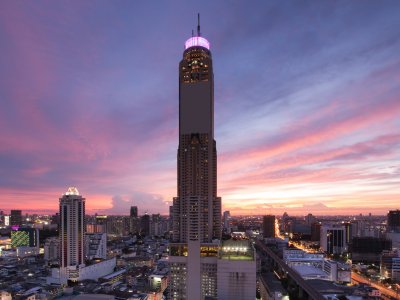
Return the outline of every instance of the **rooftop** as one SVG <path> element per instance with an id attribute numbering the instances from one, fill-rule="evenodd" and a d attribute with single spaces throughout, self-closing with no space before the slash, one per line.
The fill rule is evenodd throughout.
<path id="1" fill-rule="evenodd" d="M 231 239 L 229 240 L 223 241 L 219 255 L 221 259 L 238 260 L 253 260 L 254 258 L 254 250 L 252 245 L 250 241 L 248 240 L 235 240 Z"/>

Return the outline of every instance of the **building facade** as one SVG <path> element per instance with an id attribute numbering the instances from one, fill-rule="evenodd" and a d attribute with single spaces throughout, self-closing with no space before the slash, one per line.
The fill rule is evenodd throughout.
<path id="1" fill-rule="evenodd" d="M 325 252 L 329 254 L 341 254 L 347 251 L 346 234 L 346 228 L 342 225 L 335 224 L 333 225 L 324 225 L 321 227 L 320 242 L 321 249 Z"/>
<path id="2" fill-rule="evenodd" d="M 93 259 L 106 259 L 107 257 L 107 237 L 106 233 L 86 233 L 85 236 L 85 249 L 86 259 L 92 260 Z"/>
<path id="3" fill-rule="evenodd" d="M 400 232 L 400 210 L 390 210 L 387 216 L 387 231 L 390 232 Z"/>
<path id="4" fill-rule="evenodd" d="M 84 265 L 84 248 L 85 220 L 85 198 L 83 198 L 75 187 L 70 187 L 64 195 L 59 199 L 60 217 L 60 228 L 59 230 L 61 259 L 60 266 L 64 268 L 71 266 Z"/>
<path id="5" fill-rule="evenodd" d="M 10 217 L 10 225 L 13 226 L 21 226 L 23 222 L 22 221 L 22 211 L 20 210 L 11 210 Z"/>
<path id="6" fill-rule="evenodd" d="M 212 60 L 209 42 L 200 35 L 200 28 L 198 25 L 197 34 L 186 41 L 182 59 L 179 65 L 179 144 L 177 154 L 177 196 L 173 200 L 172 217 L 173 229 L 170 262 L 170 273 L 171 281 L 169 294 L 171 299 L 184 299 L 199 300 L 208 297 L 217 297 L 217 259 L 219 243 L 221 236 L 221 198 L 217 196 L 217 158 L 216 143 L 214 137 L 214 89 Z"/>
<path id="7" fill-rule="evenodd" d="M 11 244 L 13 248 L 20 247 L 39 247 L 39 230 L 36 228 L 21 228 L 21 227 L 15 230 L 11 230 Z"/>
<path id="8" fill-rule="evenodd" d="M 274 238 L 275 236 L 275 216 L 273 215 L 265 215 L 267 216 L 263 216 L 263 237 L 266 238 Z"/>

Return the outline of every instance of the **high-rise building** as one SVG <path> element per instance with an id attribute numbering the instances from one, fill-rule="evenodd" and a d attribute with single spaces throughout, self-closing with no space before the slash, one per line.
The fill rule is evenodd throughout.
<path id="1" fill-rule="evenodd" d="M 131 219 L 133 217 L 137 218 L 138 216 L 138 210 L 137 206 L 131 206 L 130 211 L 130 215 Z"/>
<path id="2" fill-rule="evenodd" d="M 140 221 L 140 233 L 145 236 L 151 235 L 150 234 L 150 215 L 149 215 L 146 213 L 145 215 L 141 216 Z"/>
<path id="3" fill-rule="evenodd" d="M 200 36 L 200 29 L 198 29 L 198 35 L 187 40 L 185 46 L 183 57 L 179 65 L 179 144 L 177 156 L 178 160 L 178 182 L 177 197 L 173 200 L 174 210 L 174 220 L 173 241 L 188 243 L 189 247 L 193 245 L 198 248 L 201 242 L 208 243 L 215 239 L 221 239 L 221 198 L 217 197 L 217 162 L 216 143 L 214 139 L 214 89 L 212 61 L 209 42 L 204 38 Z"/>
<path id="4" fill-rule="evenodd" d="M 83 198 L 75 187 L 70 187 L 64 195 L 59 199 L 60 213 L 60 227 L 59 231 L 61 252 L 61 262 L 60 266 L 63 268 L 70 266 L 84 265 L 84 248 L 85 220 L 85 198 Z"/>
<path id="5" fill-rule="evenodd" d="M 275 216 L 273 215 L 265 215 L 263 218 L 263 237 L 266 238 L 275 238 Z"/>
<path id="6" fill-rule="evenodd" d="M 387 216 L 387 231 L 390 232 L 400 232 L 400 210 L 390 210 Z"/>
<path id="7" fill-rule="evenodd" d="M 219 240 L 221 236 L 221 198 L 217 197 L 217 160 L 216 143 L 214 139 L 214 91 L 213 68 L 209 42 L 200 35 L 200 26 L 197 27 L 197 35 L 190 38 L 186 41 L 182 59 L 179 65 L 179 145 L 177 153 L 178 166 L 177 195 L 173 200 L 173 234 L 171 247 L 173 253 L 170 258 L 171 276 L 170 295 L 171 299 L 203 299 L 207 297 L 217 297 L 217 270 L 216 260 L 219 244 L 212 244 L 212 240 Z M 206 256 L 215 257 L 215 262 L 207 262 L 201 258 Z"/>
<path id="8" fill-rule="evenodd" d="M 217 160 L 216 143 L 214 139 L 214 89 L 212 59 L 209 42 L 200 35 L 200 26 L 198 26 L 196 35 L 186 41 L 182 59 L 179 65 L 179 145 L 177 153 L 178 165 L 177 196 L 173 200 L 172 214 L 173 228 L 173 233 L 169 256 L 170 274 L 169 298 L 174 300 L 183 299 L 197 300 L 210 299 L 254 299 L 256 290 L 256 267 L 254 255 L 254 249 L 251 243 L 239 241 L 220 242 L 222 230 L 221 217 L 221 198 L 217 196 Z"/>
<path id="9" fill-rule="evenodd" d="M 20 210 L 11 210 L 10 219 L 10 225 L 13 226 L 21 226 L 22 224 L 22 211 Z"/>
<path id="10" fill-rule="evenodd" d="M 51 284 L 55 283 L 64 285 L 84 280 L 95 280 L 113 272 L 116 262 L 115 258 L 103 260 L 85 266 L 85 247 L 85 230 L 85 198 L 83 198 L 75 187 L 70 187 L 64 195 L 59 199 L 60 209 L 59 244 L 60 250 L 60 268 L 51 268 L 51 275 L 47 277 L 47 283 Z M 95 250 L 93 256 L 100 256 L 104 257 L 105 234 L 92 234 L 93 240 L 87 244 L 93 243 L 99 246 Z M 89 252 L 89 259 L 91 254 Z"/>

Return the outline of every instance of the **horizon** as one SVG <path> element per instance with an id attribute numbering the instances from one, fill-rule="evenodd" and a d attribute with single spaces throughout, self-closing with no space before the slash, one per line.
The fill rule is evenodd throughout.
<path id="1" fill-rule="evenodd" d="M 400 86 L 400 17 L 400 2 L 392 1 L 390 6 L 375 2 L 351 3 L 343 1 L 323 3 L 255 3 L 251 5 L 240 3 L 228 5 L 205 0 L 200 12 L 195 2 L 157 3 L 59 1 L 50 3 L 43 1 L 28 2 L 6 1 L 0 13 L 0 51 L 4 54 L 0 60 L 0 176 L 1 210 L 21 209 L 23 213 L 37 210 L 58 212 L 58 198 L 72 185 L 79 189 L 86 200 L 87 213 L 119 214 L 135 205 L 141 210 L 165 215 L 177 192 L 176 155 L 178 144 L 178 64 L 191 31 L 197 24 L 197 12 L 201 14 L 202 35 L 209 41 L 213 58 L 215 82 L 215 136 L 218 154 L 218 195 L 222 197 L 222 211 L 230 210 L 233 215 L 283 214 L 348 215 L 369 214 L 384 215 L 390 210 L 399 209 L 400 185 Z"/>

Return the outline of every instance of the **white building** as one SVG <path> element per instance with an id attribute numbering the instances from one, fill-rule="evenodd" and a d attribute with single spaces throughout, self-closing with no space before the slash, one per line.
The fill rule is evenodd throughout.
<path id="1" fill-rule="evenodd" d="M 322 269 L 322 268 L 324 261 L 324 254 L 320 253 L 308 253 L 302 250 L 296 249 L 287 249 L 283 250 L 283 259 L 288 266 L 291 267 L 295 266 L 304 265 L 313 266 Z"/>
<path id="2" fill-rule="evenodd" d="M 351 266 L 348 264 L 346 264 L 324 258 L 324 254 L 316 253 L 308 253 L 302 250 L 296 249 L 288 249 L 283 251 L 283 259 L 288 266 L 292 268 L 300 274 L 303 278 L 308 279 L 320 279 L 337 282 L 351 282 Z"/>
<path id="3" fill-rule="evenodd" d="M 86 258 L 90 260 L 95 259 L 106 259 L 107 257 L 107 234 L 105 233 L 86 233 L 85 236 L 85 248 Z"/>
<path id="4" fill-rule="evenodd" d="M 86 266 L 84 265 L 70 266 L 63 268 L 51 268 L 51 276 L 47 277 L 47 284 L 66 284 L 70 281 L 75 281 L 90 280 L 96 280 L 109 274 L 113 272 L 116 265 L 116 257 L 110 259 L 102 261 L 101 262 Z"/>
<path id="5" fill-rule="evenodd" d="M 85 199 L 79 193 L 75 187 L 70 187 L 66 193 L 60 199 L 60 248 L 61 246 L 60 268 L 53 268 L 51 276 L 47 278 L 47 283 L 67 284 L 69 280 L 73 282 L 89 279 L 95 280 L 108 274 L 113 272 L 116 265 L 116 259 L 114 258 L 96 263 L 91 265 L 85 266 L 85 225 Z M 103 255 L 104 247 L 100 246 L 100 250 L 95 252 Z M 100 245 L 102 245 L 103 238 L 100 234 Z M 93 240 L 99 241 L 98 239 L 94 236 Z"/>
<path id="6" fill-rule="evenodd" d="M 84 265 L 84 246 L 85 220 L 85 198 L 83 198 L 75 187 L 70 187 L 64 195 L 60 199 L 60 236 L 61 258 L 60 267 L 65 268 L 71 266 L 75 266 Z"/>
<path id="7" fill-rule="evenodd" d="M 321 249 L 325 252 L 329 254 L 341 254 L 347 251 L 346 236 L 346 229 L 344 225 L 335 224 L 333 225 L 325 225 L 321 226 L 320 243 Z"/>
<path id="8" fill-rule="evenodd" d="M 57 237 L 49 237 L 51 238 L 47 238 L 44 245 L 44 258 L 46 262 L 58 262 L 60 255 L 60 239 Z"/>
<path id="9" fill-rule="evenodd" d="M 239 300 L 256 299 L 256 264 L 255 251 L 251 243 L 247 240 L 229 240 L 222 243 L 217 264 L 217 290 L 218 300 L 228 300 L 232 299 Z"/>

